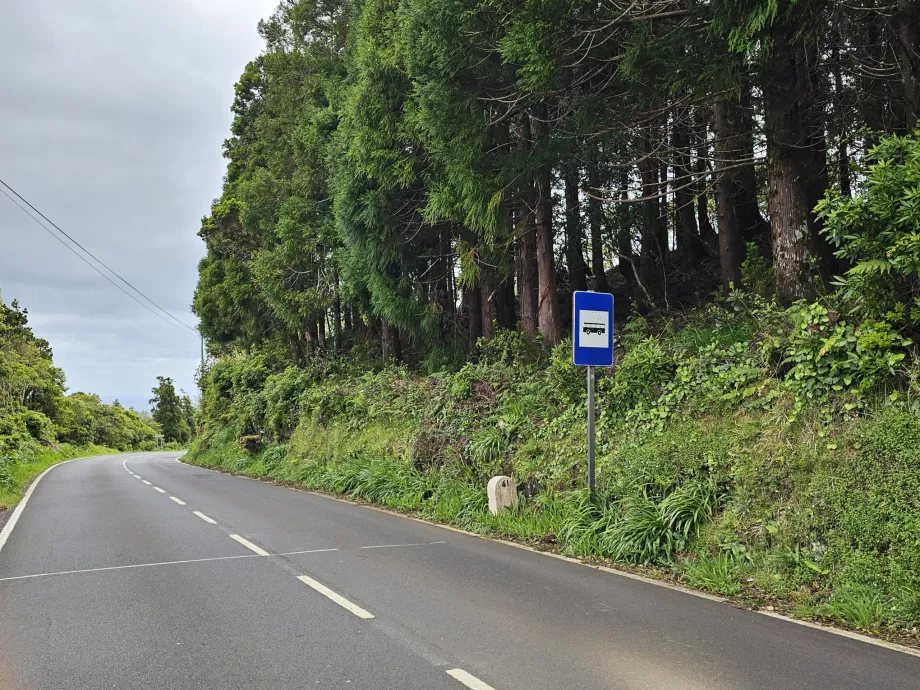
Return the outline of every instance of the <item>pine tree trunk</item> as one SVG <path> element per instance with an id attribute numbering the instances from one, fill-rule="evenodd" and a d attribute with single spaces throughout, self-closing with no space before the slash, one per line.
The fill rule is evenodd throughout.
<path id="1" fill-rule="evenodd" d="M 809 265 L 814 256 L 809 217 L 808 195 L 806 188 L 806 141 L 803 135 L 802 110 L 797 86 L 798 72 L 796 61 L 795 26 L 778 20 L 771 29 L 774 74 L 768 76 L 764 84 L 765 106 L 764 110 L 768 150 L 769 203 L 771 224 L 773 263 L 778 297 L 786 303 L 802 298 L 812 298 L 815 293 L 813 281 L 809 273 Z M 778 16 L 783 17 L 786 13 L 789 0 L 784 0 Z"/>
<path id="2" fill-rule="evenodd" d="M 393 349 L 393 357 L 395 362 L 400 363 L 403 361 L 403 354 L 400 330 L 395 326 L 391 328 L 391 341 Z"/>
<path id="3" fill-rule="evenodd" d="M 392 356 L 392 334 L 390 324 L 386 319 L 380 318 L 381 355 L 384 361 L 389 361 Z"/>
<path id="4" fill-rule="evenodd" d="M 651 291 L 656 273 L 656 264 L 662 261 L 662 252 L 664 248 L 659 242 L 660 230 L 660 205 L 657 198 L 649 198 L 641 202 L 642 208 L 643 225 L 640 248 L 639 267 L 637 278 L 647 290 Z M 652 144 L 647 134 L 642 141 L 642 157 L 639 163 L 640 178 L 642 183 L 642 195 L 648 197 L 655 197 L 659 187 L 658 167 L 656 161 L 651 158 Z M 643 295 L 637 293 L 637 301 L 647 301 Z"/>
<path id="5" fill-rule="evenodd" d="M 481 295 L 480 299 L 481 309 L 481 336 L 487 340 L 494 337 L 494 322 L 493 293 L 493 277 L 492 268 L 487 265 L 481 265 L 480 269 Z"/>
<path id="6" fill-rule="evenodd" d="M 591 266 L 595 291 L 609 293 L 609 286 L 605 270 L 603 251 L 602 219 L 603 213 L 601 202 L 596 196 L 600 193 L 600 182 L 596 164 L 591 164 L 588 169 L 588 194 L 587 205 L 588 219 L 591 237 Z"/>
<path id="7" fill-rule="evenodd" d="M 525 189 L 525 196 L 522 201 L 519 216 L 517 244 L 518 252 L 517 260 L 519 301 L 521 313 L 520 322 L 523 332 L 534 339 L 537 334 L 537 273 L 536 250 L 536 234 L 532 209 L 533 198 L 532 191 L 532 186 L 528 184 Z"/>
<path id="8" fill-rule="evenodd" d="M 628 207 L 629 194 L 628 189 L 630 175 L 628 171 L 624 168 L 618 181 L 619 188 L 621 192 L 620 202 L 617 208 L 618 225 L 617 238 L 618 266 L 626 284 L 632 287 L 636 286 L 638 278 L 633 247 L 633 236 L 630 224 L 630 213 Z"/>
<path id="9" fill-rule="evenodd" d="M 342 307 L 338 275 L 337 270 L 334 274 L 334 288 L 333 311 L 334 333 L 334 347 L 337 354 L 342 351 Z"/>
<path id="10" fill-rule="evenodd" d="M 470 350 L 474 349 L 476 342 L 482 335 L 482 295 L 481 290 L 477 287 L 464 289 L 463 295 L 464 303 L 463 309 L 464 315 L 467 320 L 468 343 Z"/>
<path id="11" fill-rule="evenodd" d="M 735 178 L 727 168 L 731 166 L 734 158 L 731 119 L 732 105 L 724 95 L 715 101 L 713 109 L 713 126 L 715 138 L 715 151 L 716 167 L 715 171 L 716 201 L 718 216 L 718 231 L 720 266 L 723 289 L 727 295 L 732 288 L 739 288 L 741 284 L 741 265 L 743 254 L 743 248 L 736 206 L 737 187 L 735 183 Z"/>
<path id="12" fill-rule="evenodd" d="M 552 176 L 549 162 L 544 162 L 537 171 L 536 186 L 537 199 L 536 208 L 536 248 L 537 256 L 539 296 L 537 308 L 539 330 L 548 346 L 555 346 L 562 338 L 562 327 L 559 309 L 555 269 L 554 246 L 554 235 L 552 211 Z M 546 104 L 541 102 L 537 107 L 532 126 L 535 142 L 544 142 L 548 139 L 547 114 Z"/>
<path id="13" fill-rule="evenodd" d="M 562 338 L 562 328 L 558 302 L 553 245 L 554 241 L 551 196 L 552 192 L 550 167 L 548 163 L 543 165 L 538 177 L 538 197 L 536 213 L 536 244 L 538 271 L 539 297 L 538 306 L 538 327 L 548 346 L 555 346 Z"/>
<path id="14" fill-rule="evenodd" d="M 564 181 L 565 186 L 566 218 L 566 254 L 572 290 L 577 291 L 587 290 L 587 267 L 582 252 L 582 246 L 583 240 L 581 228 L 581 222 L 578 169 L 573 166 L 567 166 Z"/>
<path id="15" fill-rule="evenodd" d="M 898 0 L 898 9 L 892 25 L 896 38 L 894 45 L 902 78 L 905 103 L 905 123 L 908 130 L 912 129 L 920 119 L 920 8 L 915 0 Z"/>
<path id="16" fill-rule="evenodd" d="M 758 198 L 758 186 L 755 167 L 751 164 L 732 171 L 735 189 L 735 206 L 742 242 L 754 242 L 760 245 L 765 245 L 769 238 L 769 224 L 761 214 Z M 731 160 L 744 161 L 753 161 L 755 156 L 754 139 L 754 121 L 751 103 L 750 84 L 744 82 L 739 103 L 729 102 L 729 133 L 732 138 L 731 149 L 732 153 Z"/>
<path id="17" fill-rule="evenodd" d="M 676 207 L 675 230 L 677 246 L 683 270 L 689 271 L 696 265 L 700 257 L 702 247 L 699 238 L 697 227 L 692 189 L 690 165 L 690 136 L 686 110 L 681 108 L 675 111 L 672 139 L 676 162 L 675 169 L 675 177 L 672 183 Z"/>
<path id="18" fill-rule="evenodd" d="M 516 313 L 517 313 L 514 286 L 514 278 L 511 276 L 503 279 L 497 288 L 495 298 L 498 326 L 503 329 L 510 330 L 514 330 L 517 324 Z"/>
<path id="19" fill-rule="evenodd" d="M 700 237 L 706 245 L 710 244 L 715 236 L 715 232 L 709 215 L 707 185 L 707 161 L 710 157 L 709 146 L 707 141 L 708 121 L 706 109 L 698 108 L 695 114 L 696 126 L 694 134 L 694 141 L 696 157 L 693 166 L 695 182 L 694 192 L 696 197 L 697 221 Z"/>

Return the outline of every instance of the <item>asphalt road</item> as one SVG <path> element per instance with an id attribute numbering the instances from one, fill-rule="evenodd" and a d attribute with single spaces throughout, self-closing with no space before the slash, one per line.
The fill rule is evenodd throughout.
<path id="1" fill-rule="evenodd" d="M 110 456 L 77 460 L 54 469 L 41 481 L 0 553 L 0 690 L 129 688 L 233 690 L 326 688 L 524 690 L 590 688 L 645 689 L 727 689 L 806 688 L 810 690 L 920 688 L 920 658 L 636 580 L 320 496 L 216 473 L 179 463 L 174 453 Z"/>

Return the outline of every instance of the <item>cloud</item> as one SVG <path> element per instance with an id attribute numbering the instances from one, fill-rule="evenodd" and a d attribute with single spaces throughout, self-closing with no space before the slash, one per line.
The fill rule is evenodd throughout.
<path id="1" fill-rule="evenodd" d="M 218 197 L 225 166 L 220 148 L 229 131 L 234 84 L 246 64 L 263 49 L 256 23 L 272 12 L 277 0 L 166 0 L 156 3 L 126 3 L 121 0 L 32 0 L 6 6 L 0 29 L 0 64 L 7 66 L 0 87 L 0 176 L 61 227 L 153 299 L 188 324 L 196 324 L 189 309 L 203 247 L 195 234 L 214 197 Z M 171 376 L 190 393 L 199 356 L 199 341 L 164 323 L 109 285 L 5 199 L 0 196 L 0 290 L 6 302 L 16 298 L 29 309 L 35 332 L 49 341 L 72 389 L 96 392 L 108 398 L 146 399 L 157 375 Z"/>

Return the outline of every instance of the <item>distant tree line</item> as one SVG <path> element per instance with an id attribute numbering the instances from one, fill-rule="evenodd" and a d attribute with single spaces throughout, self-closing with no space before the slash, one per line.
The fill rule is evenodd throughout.
<path id="1" fill-rule="evenodd" d="M 64 372 L 54 365 L 50 346 L 46 340 L 36 337 L 28 325 L 28 312 L 15 301 L 7 305 L 0 300 L 0 461 L 25 450 L 33 443 L 44 447 L 66 442 L 77 446 L 98 445 L 122 450 L 154 448 L 159 427 L 149 414 L 125 408 L 116 401 L 109 405 L 103 403 L 98 395 L 77 392 L 67 395 Z"/>
<path id="2" fill-rule="evenodd" d="M 215 355 L 260 347 L 300 364 L 319 350 L 337 351 L 368 342 L 389 358 L 464 358 L 478 339 L 515 328 L 556 345 L 570 326 L 571 292 L 586 289 L 615 292 L 620 313 L 680 309 L 755 280 L 785 303 L 826 293 L 853 264 L 817 208 L 824 197 L 846 201 L 866 187 L 860 167 L 884 134 L 908 135 L 920 116 L 920 2 L 867 0 L 858 4 L 829 0 L 360 0 L 285 0 L 260 27 L 266 50 L 247 66 L 236 87 L 232 133 L 223 148 L 229 164 L 222 194 L 204 218 L 200 234 L 207 246 L 193 305 Z"/>

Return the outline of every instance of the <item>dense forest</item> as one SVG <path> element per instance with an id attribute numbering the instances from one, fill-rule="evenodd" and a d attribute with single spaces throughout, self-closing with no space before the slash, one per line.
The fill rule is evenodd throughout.
<path id="1" fill-rule="evenodd" d="M 223 192 L 203 221 L 200 235 L 207 247 L 193 304 L 209 346 L 193 462 L 382 504 L 417 516 L 651 573 L 759 606 L 920 642 L 920 360 L 915 343 L 920 327 L 920 5 L 911 0 L 855 4 L 823 0 L 648 0 L 643 2 L 547 0 L 285 0 L 260 28 L 266 46 L 237 83 Z M 585 489 L 585 373 L 571 365 L 571 294 L 584 289 L 614 293 L 617 364 L 598 377 L 597 491 Z M 496 516 L 487 511 L 485 485 L 495 473 L 514 477 L 519 505 Z"/>
<path id="2" fill-rule="evenodd" d="M 913 2 L 851 4 L 818 0 L 587 2 L 511 2 L 472 0 L 382 0 L 303 2 L 286 0 L 260 28 L 266 51 L 248 65 L 237 86 L 225 188 L 200 229 L 208 248 L 194 304 L 214 353 L 237 347 L 285 347 L 292 362 L 304 363 L 317 349 L 337 351 L 357 342 L 374 342 L 386 357 L 413 362 L 463 361 L 480 337 L 515 328 L 555 346 L 569 327 L 571 290 L 613 291 L 619 316 L 676 310 L 710 299 L 716 289 L 742 288 L 744 260 L 765 260 L 770 287 L 783 304 L 829 292 L 841 274 L 872 250 L 849 240 L 861 218 L 839 218 L 829 227 L 829 216 L 864 185 L 859 168 L 882 133 L 909 134 L 920 115 L 920 8 Z"/>

